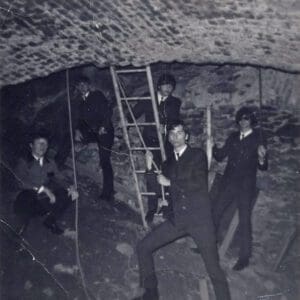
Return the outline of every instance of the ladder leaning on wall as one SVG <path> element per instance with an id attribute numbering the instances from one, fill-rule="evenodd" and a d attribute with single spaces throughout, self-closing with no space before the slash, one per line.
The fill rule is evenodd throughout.
<path id="1" fill-rule="evenodd" d="M 146 170 L 141 170 L 137 168 L 137 164 L 135 158 L 138 153 L 144 155 L 146 150 L 155 151 L 160 151 L 163 162 L 166 159 L 163 138 L 160 129 L 160 125 L 157 105 L 155 97 L 155 94 L 152 76 L 150 66 L 142 67 L 144 68 L 118 69 L 112 66 L 110 68 L 115 94 L 120 115 L 124 138 L 128 148 L 133 174 L 141 215 L 144 227 L 148 228 L 145 219 L 145 212 L 143 202 L 143 196 L 155 195 L 157 193 L 151 191 L 143 192 L 141 190 L 140 181 L 137 175 L 142 175 L 146 173 Z M 146 76 L 150 94 L 149 96 L 143 96 L 127 97 L 123 83 L 120 76 L 132 75 L 137 73 Z M 152 105 L 155 122 L 137 122 L 132 110 L 132 103 L 136 103 L 138 101 L 151 101 Z M 155 126 L 159 143 L 159 147 L 147 147 L 141 133 L 141 128 L 146 126 Z M 136 129 L 141 145 L 138 147 L 133 144 L 130 138 L 129 129 L 133 127 Z M 125 116 L 125 110 L 129 111 L 130 117 L 133 121 L 129 123 Z M 160 166 L 156 166 L 154 162 L 154 167 L 156 172 L 160 172 Z M 162 186 L 162 197 L 165 201 L 165 194 Z"/>

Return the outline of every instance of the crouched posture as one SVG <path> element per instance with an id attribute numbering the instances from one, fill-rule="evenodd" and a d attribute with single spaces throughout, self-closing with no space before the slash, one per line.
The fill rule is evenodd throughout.
<path id="1" fill-rule="evenodd" d="M 206 267 L 207 271 L 212 282 L 217 300 L 226 300 L 230 299 L 229 289 L 223 270 L 220 268 L 213 223 L 212 221 L 210 203 L 208 198 L 207 165 L 206 153 L 199 149 L 193 149 L 186 144 L 188 135 L 182 123 L 179 122 L 170 126 L 169 135 L 169 140 L 174 148 L 174 155 L 163 164 L 163 174 L 158 175 L 157 179 L 160 185 L 169 186 L 172 200 L 173 212 L 169 215 L 169 219 L 157 227 L 138 243 L 137 248 L 141 286 L 145 289 L 145 293 L 138 299 L 148 300 L 153 300 L 158 299 L 157 280 L 154 267 L 153 252 L 166 245 L 184 236 L 189 235 L 192 237 L 199 248 Z"/>
<path id="2" fill-rule="evenodd" d="M 21 184 L 21 191 L 18 195 L 14 203 L 14 211 L 21 219 L 23 225 L 20 232 L 21 235 L 29 223 L 31 218 L 38 216 L 48 214 L 43 224 L 54 233 L 59 234 L 63 233 L 63 231 L 58 225 L 56 221 L 64 212 L 71 203 L 74 200 L 78 197 L 78 193 L 73 186 L 66 188 L 62 186 L 57 177 L 58 171 L 54 162 L 48 159 L 45 155 L 48 148 L 48 139 L 46 133 L 40 132 L 34 135 L 30 144 L 31 151 L 27 157 L 20 159 L 16 169 L 16 173 Z"/>

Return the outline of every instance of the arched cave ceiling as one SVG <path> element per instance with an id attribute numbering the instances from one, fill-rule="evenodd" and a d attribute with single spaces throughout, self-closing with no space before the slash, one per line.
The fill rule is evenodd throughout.
<path id="1" fill-rule="evenodd" d="M 199 63 L 233 63 L 259 65 L 300 72 L 300 0 L 294 0 L 180 0 L 0 0 L 1 29 L 0 52 L 1 61 L 0 86 L 17 83 L 75 66 L 92 63 L 99 67 L 104 67 L 111 64 L 122 65 L 132 64 L 137 66 L 160 61 L 168 62 L 173 61 Z"/>

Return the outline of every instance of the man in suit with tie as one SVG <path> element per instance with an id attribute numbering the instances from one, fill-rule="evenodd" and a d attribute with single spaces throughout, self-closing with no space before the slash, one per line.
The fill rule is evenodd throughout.
<path id="1" fill-rule="evenodd" d="M 41 215 L 47 215 L 43 224 L 55 234 L 62 234 L 63 230 L 58 226 L 57 221 L 68 207 L 73 200 L 77 199 L 78 194 L 73 186 L 67 187 L 63 185 L 59 177 L 59 173 L 54 162 L 46 157 L 46 153 L 48 148 L 48 134 L 43 131 L 38 131 L 33 134 L 30 144 L 30 150 L 27 156 L 19 160 L 15 172 L 20 184 L 21 190 L 14 203 L 14 211 L 20 218 L 22 222 L 22 226 L 19 232 L 21 235 L 29 223 L 31 218 Z"/>
<path id="2" fill-rule="evenodd" d="M 149 300 L 154 300 L 159 298 L 153 258 L 153 252 L 166 245 L 184 236 L 189 235 L 193 238 L 200 250 L 209 276 L 211 280 L 217 300 L 226 300 L 230 299 L 229 289 L 225 275 L 219 264 L 219 261 L 208 193 L 208 170 L 206 154 L 202 149 L 194 149 L 187 145 L 188 135 L 187 131 L 183 123 L 179 121 L 171 125 L 170 124 L 168 138 L 174 149 L 173 155 L 163 164 L 162 173 L 157 176 L 158 183 L 170 189 L 173 211 L 169 215 L 168 220 L 154 228 L 145 238 L 138 243 L 137 248 L 137 253 L 139 266 L 141 286 L 145 289 L 144 294 L 136 299 Z M 153 156 L 149 151 L 146 155 L 147 166 L 150 167 Z"/>
<path id="3" fill-rule="evenodd" d="M 239 248 L 239 258 L 233 269 L 237 271 L 241 270 L 248 266 L 251 253 L 251 218 L 252 202 L 254 199 L 256 191 L 256 179 L 257 169 L 266 170 L 268 166 L 266 143 L 262 138 L 261 132 L 255 129 L 256 119 L 252 110 L 247 107 L 241 107 L 236 114 L 236 120 L 239 130 L 231 134 L 227 139 L 223 147 L 218 148 L 215 144 L 213 148 L 213 157 L 219 162 L 228 157 L 227 164 L 220 184 L 220 188 L 216 198 L 216 202 L 213 207 L 213 218 L 217 233 L 222 216 L 225 210 L 234 202 L 236 203 L 239 215 L 239 239 L 240 243 Z"/>
<path id="4" fill-rule="evenodd" d="M 158 78 L 156 96 L 159 119 L 161 128 L 160 129 L 164 140 L 164 144 L 167 158 L 172 154 L 172 147 L 167 138 L 166 131 L 167 126 L 180 118 L 180 112 L 181 100 L 178 98 L 173 96 L 172 94 L 176 86 L 175 78 L 171 74 L 165 73 Z M 137 119 L 144 115 L 145 118 L 145 122 L 149 123 L 154 122 L 154 115 L 151 101 L 149 99 L 145 101 L 140 101 L 132 108 L 133 116 Z M 142 133 L 144 141 L 147 147 L 159 147 L 159 143 L 157 133 L 155 126 L 145 126 Z M 157 196 L 148 196 L 148 212 L 146 216 L 146 221 L 150 224 L 152 223 L 155 212 L 156 214 L 158 203 L 158 197 Z M 160 189 L 157 184 L 156 180 L 154 181 L 150 178 L 147 179 L 147 190 L 150 192 L 160 193 Z M 162 161 L 160 151 L 153 151 L 155 165 L 161 166 Z M 129 122 L 132 122 L 132 117 L 128 115 Z"/>
<path id="5" fill-rule="evenodd" d="M 114 178 L 111 162 L 111 151 L 114 141 L 114 128 L 111 120 L 112 116 L 112 109 L 108 100 L 102 92 L 98 90 L 92 90 L 89 78 L 82 76 L 76 79 L 77 96 L 72 103 L 72 116 L 73 128 L 75 132 L 75 141 L 85 144 L 96 142 L 98 146 L 99 158 L 103 176 L 103 182 L 102 191 L 100 195 L 100 200 L 112 201 L 114 197 Z M 58 152 L 56 156 L 56 160 L 59 164 L 63 164 L 70 151 L 70 145 L 69 140 L 66 140 L 63 147 Z"/>

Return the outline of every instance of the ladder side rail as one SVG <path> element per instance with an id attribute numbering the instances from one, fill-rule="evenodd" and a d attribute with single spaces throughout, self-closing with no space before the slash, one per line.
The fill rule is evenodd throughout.
<path id="1" fill-rule="evenodd" d="M 153 81 L 150 67 L 149 65 L 145 68 L 147 68 L 147 75 L 148 83 L 150 91 L 151 98 L 154 115 L 154 119 L 155 119 L 157 133 L 160 147 L 161 151 L 162 161 L 165 161 L 166 157 L 165 153 L 164 144 L 161 132 L 160 131 L 160 124 L 157 106 L 156 99 L 155 95 Z"/>
<path id="2" fill-rule="evenodd" d="M 146 68 L 147 72 L 147 78 L 150 92 L 153 110 L 157 133 L 160 147 L 161 153 L 162 161 L 166 161 L 166 157 L 162 135 L 160 131 L 160 124 L 157 106 L 155 95 L 153 81 L 150 67 L 148 64 Z M 163 185 L 161 185 L 161 190 L 163 203 L 166 203 L 165 194 L 165 189 Z"/>
<path id="3" fill-rule="evenodd" d="M 132 108 L 128 101 L 127 102 L 126 97 L 124 97 L 125 103 L 127 107 L 130 114 L 130 116 L 133 121 L 133 123 L 130 123 L 134 125 L 136 129 L 140 140 L 145 151 L 149 150 L 145 143 L 136 119 L 133 113 Z M 118 82 L 122 92 L 123 96 L 125 96 L 125 92 L 120 82 Z M 153 160 L 153 164 L 156 171 L 160 170 L 159 169 L 159 168 Z M 125 122 L 125 118 L 124 117 L 124 123 Z M 118 79 L 118 77 L 115 78 Z M 123 124 L 125 124 L 126 127 L 126 123 Z"/>
<path id="4" fill-rule="evenodd" d="M 116 76 L 115 70 L 113 66 L 111 66 L 110 69 L 111 75 L 113 80 L 113 84 L 117 101 L 119 111 L 122 125 L 123 127 L 123 132 L 125 139 L 125 141 L 129 149 L 130 155 L 130 160 L 133 171 L 133 173 L 136 189 L 138 198 L 138 202 L 140 209 L 142 220 L 143 225 L 146 229 L 147 228 L 147 224 L 145 220 L 145 214 L 144 207 L 142 199 L 142 196 L 140 191 L 138 178 L 136 173 L 134 161 L 132 153 L 130 149 L 130 143 L 126 125 L 123 109 L 121 100 L 119 87 L 117 79 L 117 74 Z"/>

